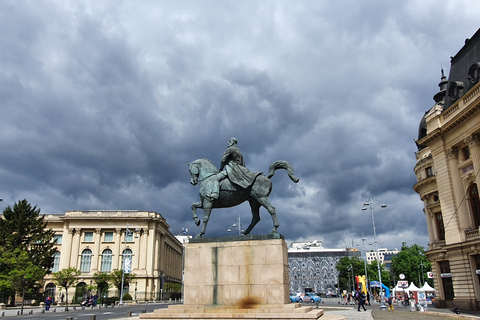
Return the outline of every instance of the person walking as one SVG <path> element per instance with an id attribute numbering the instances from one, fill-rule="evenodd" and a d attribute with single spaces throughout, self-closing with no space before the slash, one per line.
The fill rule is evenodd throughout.
<path id="1" fill-rule="evenodd" d="M 366 296 L 363 292 L 359 290 L 357 293 L 358 297 L 358 310 L 360 313 L 360 308 L 363 308 L 365 312 L 367 309 L 365 308 L 365 304 Z"/>
<path id="2" fill-rule="evenodd" d="M 51 296 L 47 296 L 45 302 L 45 311 L 49 311 L 52 301 L 53 300 L 49 297 Z"/>
<path id="3" fill-rule="evenodd" d="M 393 302 L 392 297 L 389 297 L 387 301 L 387 302 L 389 306 L 389 307 L 388 311 L 393 310 L 391 311 L 395 311 L 395 310 L 393 306 Z"/>

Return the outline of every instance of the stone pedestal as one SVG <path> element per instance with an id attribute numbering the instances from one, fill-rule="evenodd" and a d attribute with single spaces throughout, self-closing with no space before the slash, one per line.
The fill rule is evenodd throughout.
<path id="1" fill-rule="evenodd" d="M 205 241 L 187 244 L 185 250 L 184 301 L 184 305 L 238 305 L 253 304 L 266 305 L 273 304 L 277 305 L 289 303 L 288 251 L 284 239 L 272 239 L 250 236 L 234 237 L 239 241 L 222 241 L 231 238 L 213 238 L 211 242 Z"/>
<path id="2" fill-rule="evenodd" d="M 277 233 L 269 235 L 195 239 L 185 246 L 184 295 L 184 305 L 173 305 L 165 309 L 157 309 L 153 314 L 140 314 L 140 319 L 233 319 L 237 320 L 248 319 L 317 319 L 323 315 L 323 310 L 290 303 L 289 296 L 288 252 L 286 243 L 281 235 Z"/>

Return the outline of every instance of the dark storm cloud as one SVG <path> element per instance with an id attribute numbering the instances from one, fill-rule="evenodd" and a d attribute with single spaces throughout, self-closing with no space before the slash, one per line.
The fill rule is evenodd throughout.
<path id="1" fill-rule="evenodd" d="M 281 226 L 279 230 L 289 241 L 323 239 L 329 248 L 350 245 L 364 235 L 371 238 L 373 230 L 370 212 L 361 211 L 365 199 L 373 197 L 388 204 L 388 208 L 374 211 L 380 245 L 399 248 L 403 241 L 427 245 L 426 226 L 420 199 L 414 192 L 415 139 L 420 119 L 433 104 L 432 97 L 438 89 L 441 63 L 448 70 L 448 60 L 477 29 L 478 17 L 469 8 L 476 5 L 473 1 L 455 8 L 448 2 L 343 1 L 308 4 L 285 2 L 167 2 L 47 2 L 38 7 L 8 0 L 0 5 L 0 73 L 1 128 L 0 193 L 6 206 L 25 198 L 41 208 L 43 213 L 60 213 L 70 210 L 105 209 L 135 209 L 161 212 L 175 231 L 187 227 L 193 235 L 199 230 L 192 222 L 191 203 L 198 201 L 198 187 L 191 186 L 186 162 L 208 157 L 218 166 L 229 137 L 236 136 L 250 170 L 266 172 L 273 160 L 288 160 L 301 180 L 295 185 L 282 170 L 272 178 L 273 189 L 270 199 L 277 210 Z M 252 216 L 247 203 L 238 207 L 214 211 L 207 232 L 207 236 L 226 235 L 226 230 L 240 214 L 244 229 Z M 253 233 L 268 233 L 272 227 L 271 217 L 262 208 L 261 221 Z"/>

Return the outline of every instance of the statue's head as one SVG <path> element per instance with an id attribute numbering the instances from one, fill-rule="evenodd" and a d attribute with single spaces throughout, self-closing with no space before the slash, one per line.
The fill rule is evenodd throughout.
<path id="1" fill-rule="evenodd" d="M 228 144 L 229 147 L 237 144 L 237 142 L 238 142 L 236 138 L 233 137 L 229 139 Z"/>

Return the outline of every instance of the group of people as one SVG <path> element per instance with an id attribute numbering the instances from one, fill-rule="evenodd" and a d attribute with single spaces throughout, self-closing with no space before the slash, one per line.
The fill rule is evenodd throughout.
<path id="1" fill-rule="evenodd" d="M 83 306 L 95 306 L 97 305 L 98 295 L 96 294 L 92 295 L 87 296 L 87 298 L 80 304 Z M 45 300 L 45 311 L 49 311 L 51 306 L 54 302 L 54 297 L 47 295 L 46 299 Z M 63 301 L 63 293 L 61 297 L 62 303 Z"/>
<path id="2" fill-rule="evenodd" d="M 96 294 L 95 294 L 91 296 L 89 295 L 81 304 L 81 306 L 85 306 L 89 307 L 90 306 L 94 306 L 94 308 L 97 304 L 98 299 L 98 295 Z"/>
<path id="3" fill-rule="evenodd" d="M 359 294 L 357 293 L 361 290 L 358 290 L 358 291 L 353 294 L 352 294 L 349 292 L 342 294 L 342 298 L 343 298 L 345 304 L 349 304 L 353 305 L 357 303 L 359 301 L 358 298 Z M 370 295 L 367 291 L 367 295 L 366 293 L 364 303 L 366 305 L 370 305 Z"/>
<path id="4" fill-rule="evenodd" d="M 367 291 L 366 295 L 362 290 L 357 290 L 353 295 L 349 293 L 344 294 L 343 297 L 345 301 L 345 304 L 356 304 L 359 305 L 357 309 L 360 313 L 362 308 L 365 311 L 367 311 L 366 307 L 364 306 L 369 305 L 370 307 L 370 295 Z M 391 296 L 384 300 L 388 304 L 389 308 L 388 311 L 393 310 L 391 311 L 395 311 L 393 304 L 393 300 Z"/>

